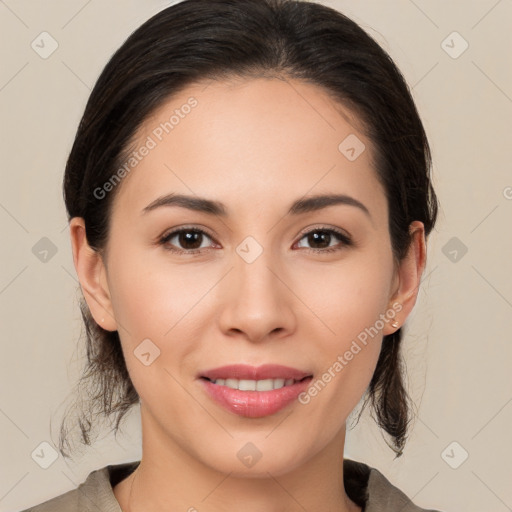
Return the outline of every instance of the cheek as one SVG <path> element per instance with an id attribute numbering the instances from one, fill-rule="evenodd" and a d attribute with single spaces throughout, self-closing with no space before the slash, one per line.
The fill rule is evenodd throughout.
<path id="1" fill-rule="evenodd" d="M 392 258 L 385 254 L 380 258 L 368 251 L 347 258 L 336 265 L 319 269 L 305 269 L 301 279 L 296 282 L 302 287 L 301 296 L 307 297 L 307 304 L 315 315 L 322 320 L 331 339 L 337 339 L 341 343 L 345 340 L 352 339 L 365 329 L 373 326 L 388 306 L 390 286 L 392 275 Z"/>
<path id="2" fill-rule="evenodd" d="M 322 318 L 333 332 L 319 336 L 317 329 L 315 354 L 317 358 L 317 372 L 310 386 L 300 401 L 309 410 L 308 419 L 311 429 L 323 429 L 325 437 L 333 436 L 340 427 L 340 423 L 349 417 L 368 387 L 376 367 L 382 344 L 382 333 L 377 322 L 381 313 L 385 311 L 386 301 L 380 298 L 373 287 L 358 287 L 348 277 L 344 282 L 345 290 L 350 289 L 350 284 L 355 286 L 350 290 L 355 293 L 347 294 L 334 287 L 330 289 L 333 299 L 329 312 L 325 311 Z"/>
<path id="3" fill-rule="evenodd" d="M 118 263 L 111 273 L 111 296 L 115 317 L 126 330 L 125 334 L 134 343 L 145 338 L 164 340 L 171 337 L 174 331 L 182 329 L 182 324 L 187 324 L 187 316 L 201 297 L 211 288 L 211 283 L 199 272 L 193 272 L 185 265 L 181 266 L 167 262 L 162 256 L 149 261 L 147 254 L 132 252 L 126 256 L 117 258 Z"/>
<path id="4" fill-rule="evenodd" d="M 176 376 L 181 362 L 188 359 L 188 354 L 198 348 L 194 340 L 200 338 L 193 333 L 197 326 L 196 312 L 204 311 L 198 301 L 211 287 L 211 282 L 198 274 L 176 266 L 172 266 L 165 261 L 148 261 L 148 256 L 132 252 L 116 259 L 120 262 L 110 272 L 110 287 L 113 310 L 118 326 L 127 368 L 131 379 L 140 396 L 149 404 L 157 396 L 159 401 L 163 399 L 167 388 L 171 396 L 166 398 L 172 403 L 172 393 L 179 394 L 179 387 L 165 370 Z M 144 353 L 150 353 L 145 362 L 152 361 L 147 366 L 144 362 Z M 112 254 L 113 262 L 116 256 Z"/>
<path id="5" fill-rule="evenodd" d="M 394 317 L 388 312 L 389 302 L 389 292 L 392 275 L 392 258 L 385 255 L 381 258 L 372 254 L 348 260 L 336 270 L 331 269 L 322 276 L 318 275 L 313 284 L 313 277 L 308 277 L 309 281 L 303 281 L 304 291 L 310 289 L 307 304 L 321 322 L 311 322 L 310 335 L 316 340 L 318 357 L 323 362 L 319 377 L 327 383 L 332 392 L 328 392 L 333 407 L 347 407 L 347 411 L 357 403 L 372 377 L 380 352 L 382 340 L 382 328 Z"/>

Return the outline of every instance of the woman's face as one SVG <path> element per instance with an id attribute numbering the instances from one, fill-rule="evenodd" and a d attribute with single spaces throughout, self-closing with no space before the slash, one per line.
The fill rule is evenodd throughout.
<path id="1" fill-rule="evenodd" d="M 139 130 L 134 148 L 140 156 L 119 185 L 113 206 L 106 257 L 99 281 L 105 292 L 94 299 L 85 295 L 95 319 L 107 329 L 118 329 L 130 376 L 141 399 L 144 452 L 170 456 L 178 451 L 218 471 L 255 475 L 280 474 L 343 445 L 346 419 L 362 397 L 373 375 L 384 335 L 397 330 L 390 326 L 394 316 L 402 324 L 412 302 L 400 314 L 399 274 L 394 272 L 385 194 L 372 166 L 370 143 L 319 87 L 294 81 L 257 79 L 245 81 L 204 83 L 189 87 L 158 110 Z M 224 387 L 201 378 L 209 370 L 237 363 L 257 367 L 269 364 L 288 366 L 313 377 L 299 385 L 302 395 L 286 403 L 277 399 L 286 392 L 267 391 L 256 405 L 245 397 L 261 392 L 224 389 L 225 405 L 212 398 L 208 390 Z M 344 195 L 348 201 L 307 203 L 310 197 Z M 170 195 L 189 197 L 187 201 L 154 203 Z M 215 203 L 217 210 L 202 207 L 206 201 Z"/>

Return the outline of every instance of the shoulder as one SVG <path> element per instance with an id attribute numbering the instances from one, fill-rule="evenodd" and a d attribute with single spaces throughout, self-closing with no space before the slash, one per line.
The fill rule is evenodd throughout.
<path id="1" fill-rule="evenodd" d="M 139 461 L 134 462 L 106 466 L 95 470 L 89 473 L 85 480 L 77 488 L 19 512 L 120 512 L 121 510 L 113 492 L 113 486 L 121 479 L 135 469 Z"/>
<path id="2" fill-rule="evenodd" d="M 422 508 L 414 504 L 410 498 L 402 491 L 391 483 L 379 470 L 361 462 L 348 459 L 344 459 L 344 479 L 346 491 L 350 498 L 360 505 L 364 505 L 364 512 L 395 512 L 399 510 L 402 512 L 442 512 L 435 509 L 428 509 Z"/>
<path id="3" fill-rule="evenodd" d="M 79 511 L 77 489 L 66 492 L 66 493 L 29 508 L 20 512 L 62 512 L 67 511 L 65 512 Z"/>

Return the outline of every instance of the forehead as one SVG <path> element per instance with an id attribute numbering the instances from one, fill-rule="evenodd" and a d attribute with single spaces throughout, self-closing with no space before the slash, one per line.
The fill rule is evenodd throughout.
<path id="1" fill-rule="evenodd" d="M 189 86 L 163 103 L 138 129 L 132 147 L 140 157 L 123 179 L 113 208 L 142 209 L 158 195 L 173 192 L 216 198 L 234 208 L 277 207 L 307 194 L 333 192 L 346 193 L 371 202 L 374 209 L 385 209 L 384 194 L 373 167 L 371 142 L 361 132 L 359 120 L 347 109 L 343 108 L 318 86 L 293 80 L 259 78 L 255 79 L 202 82 Z"/>

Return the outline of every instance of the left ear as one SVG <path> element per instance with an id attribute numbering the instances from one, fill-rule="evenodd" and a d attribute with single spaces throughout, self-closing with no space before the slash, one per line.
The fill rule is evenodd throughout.
<path id="1" fill-rule="evenodd" d="M 398 303 L 402 306 L 399 312 L 396 308 L 397 312 L 393 320 L 398 322 L 399 326 L 395 328 L 390 324 L 393 322 L 387 322 L 383 330 L 383 335 L 387 335 L 391 334 L 401 327 L 412 310 L 416 302 L 422 275 L 425 267 L 426 259 L 426 247 L 424 225 L 421 221 L 415 221 L 410 224 L 409 229 L 412 239 L 407 253 L 405 257 L 400 263 L 396 272 L 393 286 L 394 290 L 389 299 L 389 308 L 392 309 L 392 304 Z"/>

